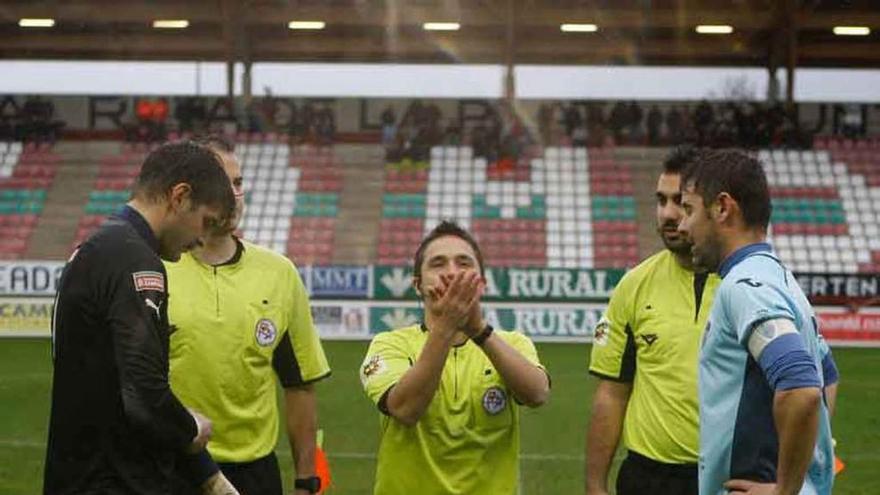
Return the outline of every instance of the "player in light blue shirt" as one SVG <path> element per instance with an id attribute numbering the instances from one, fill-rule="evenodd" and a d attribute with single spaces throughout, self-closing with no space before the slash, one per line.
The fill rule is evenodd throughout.
<path id="1" fill-rule="evenodd" d="M 699 487 L 700 495 L 722 495 L 727 493 L 824 495 L 831 493 L 834 461 L 829 414 L 822 388 L 837 381 L 836 369 L 817 328 L 815 313 L 789 270 L 779 260 L 765 240 L 771 209 L 766 178 L 758 160 L 736 151 L 706 151 L 701 153 L 681 178 L 685 216 L 678 228 L 692 240 L 694 265 L 719 273 L 722 278 L 702 344 L 699 368 L 700 431 Z"/>

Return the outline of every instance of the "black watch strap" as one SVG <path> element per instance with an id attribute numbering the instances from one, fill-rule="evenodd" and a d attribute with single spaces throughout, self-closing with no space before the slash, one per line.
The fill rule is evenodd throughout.
<path id="1" fill-rule="evenodd" d="M 320 493 L 319 492 L 321 489 L 321 481 L 320 477 L 316 476 L 305 478 L 299 478 L 295 479 L 294 484 L 294 489 L 302 489 L 307 491 L 312 494 Z"/>
<path id="2" fill-rule="evenodd" d="M 491 325 L 487 324 L 486 325 L 483 330 L 478 334 L 470 338 L 476 345 L 481 346 L 485 343 L 486 339 L 491 335 L 494 329 Z"/>

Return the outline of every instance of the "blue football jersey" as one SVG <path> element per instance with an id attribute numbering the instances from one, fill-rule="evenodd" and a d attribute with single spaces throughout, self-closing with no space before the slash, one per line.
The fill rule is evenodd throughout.
<path id="1" fill-rule="evenodd" d="M 731 479 L 745 479 L 763 482 L 775 482 L 778 453 L 778 437 L 775 429 L 773 411 L 774 390 L 770 387 L 761 367 L 748 351 L 748 342 L 754 325 L 766 320 L 781 318 L 793 321 L 803 340 L 806 350 L 814 359 L 820 382 L 824 384 L 822 360 L 828 350 L 819 333 L 815 313 L 791 272 L 783 266 L 766 243 L 747 246 L 732 255 L 722 264 L 719 273 L 723 278 L 717 292 L 701 350 L 699 370 L 700 428 L 699 491 L 701 495 L 722 495 L 727 493 L 722 484 Z M 834 458 L 828 410 L 822 402 L 817 443 L 801 494 L 831 494 Z"/>

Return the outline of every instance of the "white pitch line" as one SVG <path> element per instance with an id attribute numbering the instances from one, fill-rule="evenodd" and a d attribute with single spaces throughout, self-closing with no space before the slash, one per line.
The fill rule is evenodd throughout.
<path id="1" fill-rule="evenodd" d="M 25 381 L 32 380 L 41 380 L 51 378 L 51 373 L 28 373 L 26 374 L 18 374 L 12 375 L 0 376 L 0 383 L 5 383 Z"/>
<path id="2" fill-rule="evenodd" d="M 27 448 L 43 448 L 46 446 L 45 442 L 37 442 L 25 440 L 7 439 L 0 439 L 0 446 L 8 447 Z"/>

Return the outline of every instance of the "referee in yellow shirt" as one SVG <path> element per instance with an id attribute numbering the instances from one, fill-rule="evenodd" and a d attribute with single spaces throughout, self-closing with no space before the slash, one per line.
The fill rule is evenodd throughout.
<path id="1" fill-rule="evenodd" d="M 697 377 L 700 342 L 719 280 L 716 274 L 694 273 L 691 257 L 691 245 L 676 229 L 683 214 L 679 187 L 681 171 L 694 156 L 693 149 L 676 149 L 666 160 L 656 188 L 657 227 L 666 249 L 648 258 L 626 274 L 615 289 L 604 317 L 596 327 L 589 371 L 599 379 L 594 395 L 586 445 L 586 495 L 608 494 L 607 477 L 622 434 L 628 453 L 619 470 L 616 485 L 617 495 L 665 494 L 698 495 L 698 443 L 699 419 Z"/>
<path id="2" fill-rule="evenodd" d="M 242 214 L 244 193 L 240 168 L 230 143 L 217 136 L 200 140 L 219 155 L 236 197 L 236 213 L 233 223 L 205 238 L 204 245 L 182 256 L 179 262 L 166 264 L 169 289 L 169 317 L 172 327 L 170 351 L 170 377 L 172 388 L 186 406 L 202 412 L 213 421 L 214 434 L 207 448 L 226 476 L 243 495 L 283 495 L 279 466 L 274 453 L 279 430 L 276 382 L 284 388 L 285 423 L 295 464 L 295 495 L 316 493 L 321 489 L 314 467 L 317 420 L 316 394 L 312 384 L 328 376 L 330 370 L 311 317 L 308 295 L 295 266 L 284 256 L 236 237 L 233 232 Z M 181 486 L 177 493 L 191 492 Z"/>
<path id="3" fill-rule="evenodd" d="M 519 404 L 536 407 L 548 400 L 549 379 L 539 361 L 534 345 L 525 335 L 511 331 L 495 330 L 483 320 L 479 302 L 484 285 L 482 256 L 478 246 L 468 232 L 451 222 L 441 222 L 422 242 L 415 256 L 413 284 L 425 303 L 425 318 L 423 324 L 381 333 L 374 337 L 360 371 L 365 392 L 381 412 L 381 432 L 374 495 L 513 495 L 517 491 L 519 440 Z"/>

